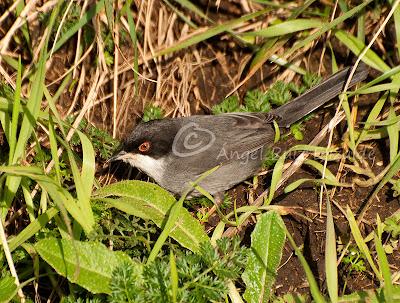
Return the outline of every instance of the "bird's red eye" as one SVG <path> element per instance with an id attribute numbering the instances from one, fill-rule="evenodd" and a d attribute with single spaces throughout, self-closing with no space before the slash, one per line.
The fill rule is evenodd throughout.
<path id="1" fill-rule="evenodd" d="M 150 142 L 146 141 L 142 143 L 138 148 L 139 151 L 143 153 L 149 151 L 149 150 L 151 146 Z"/>

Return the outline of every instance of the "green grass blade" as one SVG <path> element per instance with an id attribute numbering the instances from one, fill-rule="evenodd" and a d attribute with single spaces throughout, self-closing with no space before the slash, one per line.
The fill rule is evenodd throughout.
<path id="1" fill-rule="evenodd" d="M 57 42 L 54 47 L 53 52 L 55 52 L 58 50 L 72 37 L 85 25 L 104 8 L 104 0 L 100 0 L 100 1 L 95 2 L 95 4 L 87 10 L 80 20 L 65 32 L 60 38 Z"/>
<path id="2" fill-rule="evenodd" d="M 346 20 L 354 16 L 355 15 L 370 3 L 373 1 L 371 0 L 366 0 L 357 6 L 353 8 L 339 17 L 335 19 L 331 22 L 327 24 L 322 26 L 321 29 L 310 35 L 304 39 L 297 43 L 289 50 L 284 53 L 283 57 L 289 56 L 293 54 L 294 52 L 310 43 L 321 36 L 321 35 L 330 30 L 331 30 L 338 25 L 342 23 Z"/>
<path id="3" fill-rule="evenodd" d="M 288 193 L 293 191 L 299 187 L 301 185 L 306 182 L 312 182 L 319 185 L 323 184 L 331 186 L 342 187 L 348 187 L 348 188 L 353 186 L 352 183 L 341 183 L 340 181 L 328 179 L 324 178 L 325 179 L 315 179 L 301 178 L 291 183 L 285 187 L 284 192 L 284 193 Z"/>
<path id="4" fill-rule="evenodd" d="M 25 201 L 26 206 L 26 210 L 29 216 L 31 222 L 36 219 L 35 214 L 35 208 L 33 200 L 31 196 L 31 190 L 29 187 L 29 183 L 27 179 L 28 178 L 22 178 L 21 185 L 23 194 Z"/>
<path id="5" fill-rule="evenodd" d="M 374 241 L 378 258 L 379 266 L 382 273 L 383 278 L 384 282 L 383 289 L 385 296 L 385 302 L 394 302 L 393 298 L 394 298 L 393 292 L 394 293 L 392 280 L 391 273 L 387 257 L 381 242 L 381 240 L 375 232 L 374 234 Z"/>
<path id="6" fill-rule="evenodd" d="M 389 138 L 389 145 L 390 163 L 393 163 L 398 153 L 399 137 L 399 123 L 394 123 L 387 126 L 387 131 Z M 397 118 L 397 116 L 394 109 L 392 104 L 389 110 L 389 114 L 388 115 L 387 120 L 392 120 Z"/>
<path id="7" fill-rule="evenodd" d="M 395 10 L 393 16 L 395 31 L 396 38 L 397 52 L 398 56 L 400 56 L 400 49 L 399 45 L 400 41 L 400 8 L 398 5 Z M 392 4 L 392 6 L 394 2 L 393 0 Z"/>
<path id="8" fill-rule="evenodd" d="M 213 27 L 205 31 L 179 42 L 172 46 L 161 50 L 155 53 L 153 57 L 158 57 L 164 55 L 169 54 L 206 40 L 221 33 L 232 30 L 247 21 L 265 14 L 270 9 L 263 9 L 265 10 L 258 11 L 254 13 L 248 14 L 237 19 L 233 20 L 227 22 Z"/>
<path id="9" fill-rule="evenodd" d="M 175 257 L 173 252 L 171 249 L 170 254 L 170 274 L 171 288 L 171 292 L 172 302 L 175 303 L 177 302 L 178 285 L 179 281 L 178 274 Z"/>
<path id="10" fill-rule="evenodd" d="M 20 111 L 21 95 L 22 72 L 22 66 L 21 59 L 19 56 L 17 74 L 16 89 L 14 94 L 14 98 L 12 114 L 11 131 L 9 139 L 9 149 L 10 147 L 9 156 L 9 164 L 12 164 L 17 140 L 17 132 L 19 116 Z"/>
<path id="11" fill-rule="evenodd" d="M 14 166 L 0 166 L 0 172 L 2 172 L 12 176 L 17 176 L 18 178 L 25 177 L 32 179 L 36 182 L 45 190 L 60 209 L 61 211 L 65 208 L 78 223 L 86 230 L 91 230 L 92 226 L 88 222 L 86 218 L 82 213 L 75 200 L 72 196 L 66 189 L 62 187 L 53 179 L 43 173 L 38 167 Z"/>
<path id="12" fill-rule="evenodd" d="M 57 183 L 61 185 L 61 172 L 59 159 L 58 154 L 58 149 L 56 135 L 55 127 L 51 115 L 50 117 L 48 126 L 49 134 L 50 149 L 51 151 L 52 159 L 54 162 L 54 168 L 56 172 Z"/>
<path id="13" fill-rule="evenodd" d="M 114 32 L 114 13 L 113 0 L 103 0 L 104 2 L 105 9 L 109 32 L 112 33 Z"/>
<path id="14" fill-rule="evenodd" d="M 382 278 L 380 273 L 374 262 L 369 250 L 362 236 L 356 221 L 352 212 L 350 208 L 347 206 L 346 212 L 345 214 L 350 226 L 351 230 L 351 232 L 357 245 L 359 249 L 364 255 L 376 276 L 382 282 Z"/>
<path id="15" fill-rule="evenodd" d="M 10 251 L 13 251 L 26 241 L 32 237 L 43 228 L 44 228 L 49 221 L 57 214 L 59 213 L 59 210 L 53 207 L 49 209 L 44 213 L 39 216 L 21 231 L 17 236 L 13 238 L 9 241 L 9 245 Z"/>
<path id="16" fill-rule="evenodd" d="M 294 33 L 308 29 L 320 27 L 324 24 L 321 20 L 317 19 L 297 19 L 295 20 L 290 20 L 259 30 L 245 33 L 243 36 L 258 36 L 266 38 L 278 37 L 281 36 Z"/>
<path id="17" fill-rule="evenodd" d="M 336 238 L 333 218 L 331 206 L 329 199 L 327 199 L 327 214 L 326 229 L 325 252 L 325 266 L 327 286 L 329 295 L 331 302 L 335 303 L 338 302 L 338 280 L 337 259 Z"/>
<path id="18" fill-rule="evenodd" d="M 375 104 L 371 111 L 369 113 L 366 123 L 359 136 L 357 140 L 356 145 L 357 146 L 362 142 L 363 142 L 366 136 L 367 136 L 368 130 L 370 127 L 369 122 L 376 121 L 378 117 L 381 112 L 384 105 L 388 97 L 389 92 L 387 92 L 379 98 L 379 99 Z"/>
<path id="19" fill-rule="evenodd" d="M 357 56 L 359 56 L 366 46 L 363 42 L 349 33 L 344 31 L 340 30 L 335 33 L 335 35 L 338 39 Z M 362 60 L 367 64 L 374 68 L 383 72 L 390 70 L 390 67 L 373 51 L 370 48 L 366 53 Z"/>
<path id="20" fill-rule="evenodd" d="M 83 160 L 82 163 L 82 171 L 81 175 L 84 186 L 85 196 L 85 203 L 86 201 L 85 207 L 86 211 L 91 210 L 90 199 L 94 182 L 95 168 L 95 152 L 93 146 L 91 142 L 87 136 L 81 132 L 77 130 L 78 135 L 79 135 L 82 147 Z"/>
<path id="21" fill-rule="evenodd" d="M 203 11 L 191 2 L 187 0 L 173 0 L 178 3 L 183 7 L 184 7 L 201 17 L 208 21 L 211 21 L 209 17 L 202 12 Z"/>
<path id="22" fill-rule="evenodd" d="M 319 289 L 318 285 L 312 272 L 306 260 L 297 246 L 294 240 L 288 230 L 285 227 L 286 233 L 286 235 L 290 243 L 290 244 L 295 251 L 297 257 L 298 257 L 301 264 L 305 272 L 309 285 L 311 294 L 315 302 L 320 303 L 325 302 L 325 300 L 322 294 Z"/>
<path id="23" fill-rule="evenodd" d="M 90 194 L 88 194 L 88 188 L 89 184 L 85 184 L 82 177 L 81 173 L 79 171 L 78 166 L 75 160 L 75 156 L 69 146 L 66 147 L 71 170 L 73 175 L 74 183 L 76 188 L 78 207 L 81 215 L 84 219 L 86 223 L 83 227 L 86 234 L 88 234 L 92 231 L 94 224 L 94 220 L 93 213 L 91 208 L 90 199 Z M 92 163 L 88 163 L 89 166 L 94 164 Z M 85 143 L 81 141 L 82 145 Z"/>
<path id="24" fill-rule="evenodd" d="M 342 97 L 342 107 L 344 111 L 346 118 L 349 135 L 349 140 L 348 144 L 350 149 L 354 151 L 355 147 L 354 127 L 352 117 L 351 115 L 350 104 L 349 104 L 347 95 L 343 94 L 342 93 L 341 99 Z"/>
<path id="25" fill-rule="evenodd" d="M 127 17 L 129 28 L 129 33 L 133 46 L 133 51 L 134 67 L 134 71 L 135 91 L 135 96 L 137 96 L 138 92 L 139 81 L 138 78 L 139 67 L 138 60 L 138 50 L 137 39 L 136 28 L 130 8 L 130 7 L 132 0 L 128 0 L 127 3 L 127 8 L 126 13 L 127 11 Z"/>

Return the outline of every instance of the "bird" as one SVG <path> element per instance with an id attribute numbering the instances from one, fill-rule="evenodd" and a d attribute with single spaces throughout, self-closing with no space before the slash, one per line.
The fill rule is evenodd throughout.
<path id="1" fill-rule="evenodd" d="M 196 115 L 185 117 L 167 118 L 139 123 L 123 142 L 122 147 L 109 161 L 123 161 L 145 173 L 162 187 L 178 197 L 188 191 L 188 199 L 202 194 L 191 185 L 207 171 L 216 168 L 212 173 L 201 179 L 198 185 L 212 195 L 220 195 L 234 186 L 255 175 L 260 171 L 266 152 L 273 146 L 275 135 L 274 120 L 280 128 L 285 128 L 304 117 L 337 96 L 342 92 L 352 67 L 347 67 L 331 76 L 306 92 L 283 105 L 266 113 L 262 112 L 243 112 L 225 113 L 217 115 Z M 366 79 L 369 70 L 365 64 L 359 64 L 349 84 L 349 88 Z"/>

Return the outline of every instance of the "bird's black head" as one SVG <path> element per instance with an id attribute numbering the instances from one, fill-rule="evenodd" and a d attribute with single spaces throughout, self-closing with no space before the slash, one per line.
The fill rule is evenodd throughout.
<path id="1" fill-rule="evenodd" d="M 180 120 L 164 119 L 162 120 L 155 120 L 138 124 L 132 132 L 127 138 L 123 144 L 122 151 L 126 153 L 147 155 L 155 159 L 165 156 L 171 152 L 174 139 L 179 129 Z"/>

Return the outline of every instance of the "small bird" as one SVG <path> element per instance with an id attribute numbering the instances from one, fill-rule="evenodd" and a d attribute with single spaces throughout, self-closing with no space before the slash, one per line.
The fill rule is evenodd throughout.
<path id="1" fill-rule="evenodd" d="M 108 161 L 121 160 L 142 171 L 152 178 L 161 186 L 176 195 L 180 195 L 190 187 L 191 182 L 195 181 L 205 172 L 218 166 L 214 172 L 202 179 L 199 185 L 213 195 L 217 195 L 231 188 L 235 185 L 257 174 L 261 167 L 267 150 L 273 146 L 275 134 L 273 121 L 276 121 L 279 127 L 288 127 L 341 93 L 347 80 L 350 71 L 350 66 L 335 74 L 297 98 L 267 113 L 250 113 L 246 112 L 228 113 L 217 115 L 196 115 L 187 117 L 169 118 L 140 123 L 136 127 L 123 143 L 121 151 Z M 353 76 L 350 87 L 363 80 L 369 75 L 366 65 L 360 64 Z M 188 197 L 201 196 L 198 191 L 192 189 Z"/>

